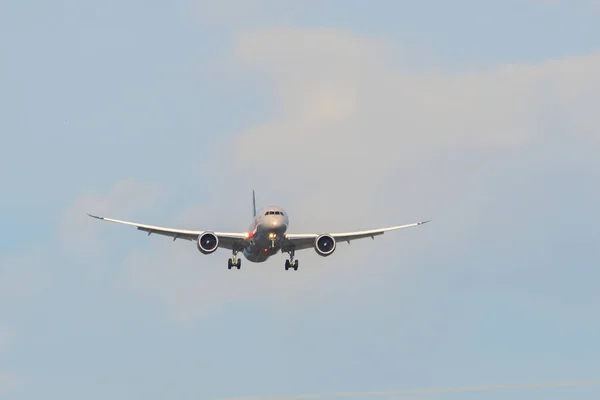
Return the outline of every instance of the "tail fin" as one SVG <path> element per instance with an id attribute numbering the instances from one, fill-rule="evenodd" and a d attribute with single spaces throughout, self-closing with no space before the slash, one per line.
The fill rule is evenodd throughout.
<path id="1" fill-rule="evenodd" d="M 256 217 L 256 205 L 255 192 L 253 188 L 253 190 L 253 217 Z"/>

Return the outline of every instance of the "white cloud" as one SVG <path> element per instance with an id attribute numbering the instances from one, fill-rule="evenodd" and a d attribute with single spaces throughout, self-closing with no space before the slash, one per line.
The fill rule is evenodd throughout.
<path id="1" fill-rule="evenodd" d="M 513 178 L 522 174 L 507 161 L 512 155 L 534 150 L 549 134 L 549 117 L 574 139 L 588 146 L 597 146 L 600 117 L 592 107 L 600 101 L 600 56 L 596 54 L 529 65 L 500 65 L 492 70 L 449 73 L 440 68 L 416 70 L 394 53 L 392 44 L 331 30 L 273 29 L 241 34 L 236 42 L 235 55 L 241 66 L 262 73 L 274 89 L 277 98 L 272 119 L 241 133 L 233 140 L 233 159 L 231 155 L 232 140 L 228 137 L 215 152 L 215 158 L 227 165 L 215 179 L 222 182 L 257 182 L 265 186 L 258 199 L 272 199 L 290 210 L 293 231 L 324 231 L 369 228 L 433 217 L 433 224 L 387 235 L 376 241 L 358 242 L 350 247 L 341 244 L 335 256 L 323 260 L 309 250 L 299 255 L 302 270 L 290 273 L 283 270 L 283 255 L 265 264 L 243 263 L 242 271 L 226 270 L 227 251 L 220 251 L 211 256 L 201 256 L 192 244 L 151 237 L 146 252 L 130 251 L 123 261 L 118 286 L 161 302 L 177 321 L 186 321 L 237 302 L 257 301 L 281 310 L 367 295 L 371 298 L 385 295 L 382 289 L 397 277 L 401 285 L 410 285 L 410 272 L 432 247 L 450 256 L 465 250 L 482 215 L 508 212 L 489 202 L 494 182 L 486 176 L 486 157 L 500 154 L 506 158 L 505 177 Z M 229 229 L 240 215 L 249 215 L 250 195 L 233 185 L 222 188 L 223 200 L 217 204 L 204 204 L 183 212 L 174 222 L 197 221 L 197 229 Z M 242 212 L 222 212 L 247 206 Z M 123 208 L 116 206 L 119 215 L 127 215 Z"/>
<path id="2" fill-rule="evenodd" d="M 271 24 L 275 23 L 282 24 L 292 22 L 298 15 L 309 7 L 313 10 L 323 3 L 313 0 L 304 0 L 300 2 L 287 0 L 224 0 L 218 1 L 202 0 L 198 2 L 198 20 L 205 24 L 227 25 L 240 29 L 251 26 L 256 26 L 267 22 Z"/>
<path id="3" fill-rule="evenodd" d="M 309 251 L 302 255 L 302 262 L 308 266 L 299 273 L 292 273 L 283 269 L 283 257 L 276 257 L 280 262 L 276 261 L 263 264 L 253 264 L 242 258 L 242 271 L 231 271 L 226 268 L 226 262 L 229 255 L 226 250 L 220 250 L 211 256 L 202 256 L 191 242 L 174 242 L 156 237 L 149 250 L 133 250 L 128 253 L 120 267 L 121 272 L 117 284 L 121 288 L 160 303 L 166 307 L 172 320 L 178 323 L 187 323 L 200 316 L 205 316 L 220 312 L 227 306 L 251 302 L 289 311 L 300 305 L 318 304 L 333 296 L 349 291 L 346 295 L 351 294 L 352 288 L 347 285 L 352 275 L 340 278 L 339 271 L 328 262 Z M 348 263 L 352 261 L 350 252 L 339 251 L 334 264 Z M 352 269 L 346 269 L 347 273 L 351 274 Z M 303 301 L 298 302 L 299 296 Z"/>
<path id="4" fill-rule="evenodd" d="M 305 159 L 306 149 L 320 158 L 329 157 L 334 144 L 341 144 L 339 152 L 351 149 L 376 150 L 379 156 L 395 159 L 398 152 L 409 153 L 433 146 L 437 148 L 455 145 L 472 149 L 483 147 L 509 147 L 521 145 L 544 132 L 539 129 L 538 120 L 547 107 L 555 106 L 567 114 L 569 124 L 583 120 L 590 122 L 592 107 L 600 82 L 600 77 L 595 72 L 600 65 L 600 54 L 561 60 L 550 61 L 536 65 L 501 65 L 490 71 L 474 71 L 450 74 L 442 70 L 414 71 L 405 65 L 394 65 L 388 48 L 384 44 L 333 30 L 273 29 L 240 35 L 236 48 L 239 61 L 266 73 L 272 79 L 279 101 L 280 118 L 247 132 L 240 143 L 250 157 L 263 144 L 262 139 L 286 139 L 285 144 L 295 144 L 294 152 L 279 152 L 275 155 L 286 159 L 291 155 Z M 323 148 L 316 148 L 317 139 L 324 144 Z M 349 152 L 348 158 L 355 158 L 357 152 Z"/>
<path id="5" fill-rule="evenodd" d="M 236 141 L 236 168 L 241 179 L 259 182 L 263 176 L 279 182 L 302 194 L 301 215 L 318 212 L 318 217 L 340 222 L 349 215 L 353 224 L 361 222 L 366 215 L 355 214 L 357 210 L 371 215 L 373 208 L 399 220 L 439 215 L 444 208 L 456 210 L 456 216 L 474 217 L 478 210 L 474 205 L 483 194 L 474 188 L 472 178 L 460 170 L 460 160 L 488 152 L 510 154 L 527 149 L 535 150 L 537 144 L 550 134 L 546 120 L 558 118 L 570 134 L 589 145 L 598 144 L 594 126 L 600 125 L 600 117 L 592 110 L 600 94 L 600 55 L 550 61 L 535 65 L 501 65 L 492 70 L 448 74 L 442 70 L 414 70 L 401 60 L 395 60 L 387 45 L 332 30 L 273 29 L 240 35 L 236 50 L 240 62 L 265 73 L 276 93 L 279 101 L 272 120 L 243 132 Z M 404 212 L 390 205 L 378 208 L 384 198 L 401 204 Z M 269 155 L 269 163 L 253 161 L 257 153 Z M 243 166 L 251 164 L 253 168 L 244 170 Z"/>
<path id="6" fill-rule="evenodd" d="M 133 180 L 125 180 L 114 185 L 107 194 L 103 195 L 88 193 L 79 196 L 70 207 L 66 210 L 62 216 L 58 234 L 61 248 L 68 259 L 75 259 L 102 260 L 110 246 L 100 239 L 98 234 L 106 232 L 104 230 L 116 227 L 104 226 L 98 221 L 93 220 L 85 214 L 88 214 L 118 218 L 139 218 L 158 204 L 162 197 L 157 187 L 140 183 Z"/>
<path id="7" fill-rule="evenodd" d="M 199 0 L 197 10 L 197 19 L 204 24 L 227 26 L 239 31 L 254 27 L 269 25 L 270 26 L 293 26 L 303 16 L 325 14 L 327 15 L 332 12 L 332 8 L 342 15 L 347 11 L 339 8 L 337 2 L 309 0 L 296 1 L 288 0 L 223 0 L 219 1 Z M 560 4 L 569 7 L 582 6 L 587 7 L 591 10 L 595 10 L 600 3 L 598 0 L 524 0 L 523 3 L 536 3 L 543 6 Z M 384 9 L 388 8 L 391 1 L 374 1 L 370 7 Z"/>
<path id="8" fill-rule="evenodd" d="M 4 370 L 0 370 L 0 393 L 5 395 L 12 392 L 17 389 L 23 384 L 22 379 L 12 372 Z"/>
<path id="9" fill-rule="evenodd" d="M 37 298 L 51 283 L 51 275 L 45 262 L 45 254 L 40 248 L 39 250 L 32 250 L 25 254 L 9 255 L 0 258 L 0 297 L 8 298 L 22 301 Z M 2 341 L 0 334 L 0 346 Z"/>
<path id="10" fill-rule="evenodd" d="M 588 6 L 593 8 L 600 5 L 600 1 L 598 0 L 541 0 L 525 0 L 528 2 L 532 2 L 537 3 L 541 5 L 553 4 L 558 4 L 571 7 L 578 5 L 579 6 L 583 5 L 584 6 Z"/>
<path id="11" fill-rule="evenodd" d="M 5 326 L 0 325 L 0 354 L 7 350 L 12 344 L 13 344 L 15 335 L 13 330 Z"/>
<path id="12" fill-rule="evenodd" d="M 88 217 L 86 213 L 108 214 L 123 213 L 134 217 L 139 216 L 157 204 L 161 197 L 156 188 L 129 180 L 114 185 L 106 195 L 85 194 L 77 198 L 73 204 L 63 214 L 57 231 L 53 238 L 58 240 L 45 240 L 22 253 L 1 255 L 0 260 L 0 311 L 9 310 L 21 314 L 28 311 L 23 305 L 29 302 L 39 302 L 48 292 L 57 271 L 62 267 L 61 263 L 76 261 L 77 268 L 84 266 L 91 267 L 84 273 L 96 273 L 105 261 L 118 235 L 101 235 L 103 228 L 111 228 Z M 23 378 L 9 370 L 0 370 L 0 395 L 11 393 L 21 387 L 24 382 Z M 15 332 L 8 326 L 10 317 L 3 315 L 0 319 L 0 354 L 10 349 L 15 340 Z"/>

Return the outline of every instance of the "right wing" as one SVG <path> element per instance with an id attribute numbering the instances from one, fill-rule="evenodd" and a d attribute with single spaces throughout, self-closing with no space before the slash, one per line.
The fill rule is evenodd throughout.
<path id="1" fill-rule="evenodd" d="M 173 241 L 177 239 L 182 239 L 192 241 L 197 241 L 198 236 L 209 231 L 204 231 L 184 230 L 141 224 L 133 222 L 124 221 L 87 214 L 89 216 L 93 218 L 105 221 L 138 227 L 137 229 L 148 233 L 148 235 L 155 234 L 166 236 L 173 237 Z M 234 233 L 212 232 L 218 237 L 219 243 L 219 247 L 232 250 L 234 245 L 243 243 L 247 238 L 247 233 Z"/>
<path id="2" fill-rule="evenodd" d="M 371 237 L 373 240 L 375 236 L 383 235 L 385 232 L 422 225 L 432 220 L 428 220 L 426 221 L 418 222 L 409 224 L 384 228 L 352 232 L 336 233 L 328 234 L 334 238 L 336 242 L 346 242 L 350 243 L 350 241 L 365 238 Z M 296 250 L 308 249 L 314 247 L 315 239 L 321 234 L 286 234 L 286 241 L 285 245 L 286 249 L 292 247 Z"/>

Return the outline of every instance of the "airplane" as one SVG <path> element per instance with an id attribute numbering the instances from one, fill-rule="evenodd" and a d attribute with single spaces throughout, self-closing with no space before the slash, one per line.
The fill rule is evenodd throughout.
<path id="1" fill-rule="evenodd" d="M 345 242 L 370 237 L 374 240 L 375 236 L 382 235 L 386 232 L 421 225 L 431 221 L 429 220 L 403 225 L 363 231 L 338 233 L 321 233 L 299 234 L 287 233 L 289 225 L 289 217 L 285 210 L 277 206 L 266 207 L 257 213 L 255 192 L 253 189 L 253 213 L 254 219 L 247 232 L 233 233 L 176 229 L 142 224 L 86 214 L 93 218 L 105 221 L 133 226 L 144 232 L 172 237 L 174 242 L 177 238 L 195 242 L 198 250 L 205 255 L 212 254 L 219 248 L 227 249 L 232 251 L 232 256 L 228 261 L 228 269 L 241 268 L 241 260 L 237 255 L 241 252 L 247 260 L 254 263 L 262 263 L 280 251 L 289 254 L 289 258 L 285 262 L 285 269 L 298 270 L 299 262 L 295 257 L 296 251 L 312 248 L 322 257 L 327 257 L 333 254 L 337 246 L 337 242 Z"/>

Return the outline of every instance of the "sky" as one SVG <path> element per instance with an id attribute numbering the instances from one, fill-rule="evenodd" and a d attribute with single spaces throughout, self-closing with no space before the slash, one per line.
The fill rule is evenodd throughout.
<path id="1" fill-rule="evenodd" d="M 541 387 L 469 392 L 465 390 L 360 396 L 369 392 L 600 380 L 599 262 L 600 140 L 600 3 L 591 0 L 419 1 L 204 1 L 200 0 L 154 1 L 7 0 L 0 3 L 0 181 L 0 398 L 5 399 L 219 399 L 308 394 L 325 400 L 342 391 L 359 398 L 461 399 L 598 399 L 600 386 Z M 176 241 L 88 218 L 85 213 L 183 229 L 245 231 L 251 222 L 252 189 L 256 189 L 258 206 L 279 204 L 289 213 L 292 233 L 360 230 L 432 219 L 429 224 L 339 246 L 333 256 L 323 259 L 310 249 L 297 254 L 300 270 L 285 271 L 283 254 L 261 265 L 242 261 L 242 270 L 228 270 L 226 249 L 204 257 L 191 242 Z"/>

